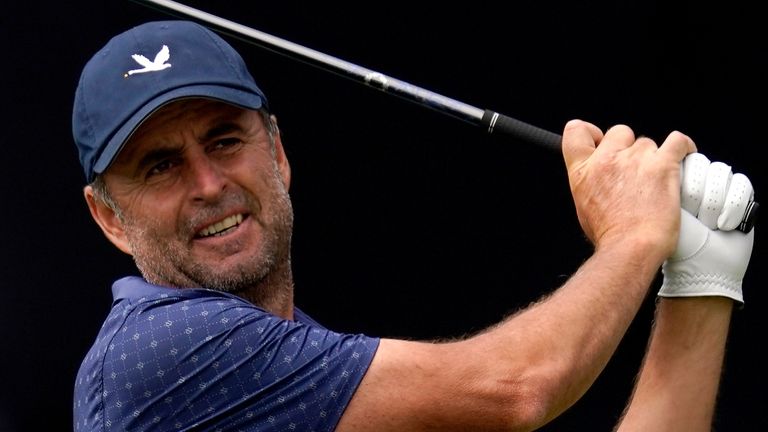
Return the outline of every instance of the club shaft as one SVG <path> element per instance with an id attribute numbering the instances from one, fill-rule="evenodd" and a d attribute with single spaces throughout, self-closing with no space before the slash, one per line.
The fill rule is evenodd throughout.
<path id="1" fill-rule="evenodd" d="M 482 109 L 358 65 L 275 36 L 174 1 L 166 0 L 131 0 L 136 2 L 182 18 L 196 21 L 205 25 L 213 30 L 292 58 L 410 101 L 484 128 L 489 133 L 501 133 L 519 139 L 559 150 L 560 146 L 561 136 L 529 124 L 487 109 Z"/>

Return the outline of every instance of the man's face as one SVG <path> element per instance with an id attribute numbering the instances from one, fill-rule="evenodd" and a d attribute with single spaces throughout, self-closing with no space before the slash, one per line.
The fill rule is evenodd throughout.
<path id="1" fill-rule="evenodd" d="M 170 104 L 154 114 L 136 132 L 104 175 L 107 188 L 123 214 L 116 218 L 122 227 L 125 249 L 132 254 L 140 270 L 149 281 L 157 284 L 184 287 L 198 286 L 229 291 L 238 291 L 258 284 L 276 268 L 288 264 L 293 217 L 287 189 L 290 177 L 290 170 L 278 136 L 273 143 L 260 113 L 209 100 L 195 99 Z"/>

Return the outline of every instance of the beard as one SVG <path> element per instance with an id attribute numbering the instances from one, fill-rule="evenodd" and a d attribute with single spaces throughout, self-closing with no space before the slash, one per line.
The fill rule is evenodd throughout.
<path id="1" fill-rule="evenodd" d="M 124 216 L 123 224 L 134 261 L 146 280 L 156 285 L 176 287 L 198 287 L 233 293 L 245 292 L 250 300 L 257 304 L 262 304 L 285 294 L 292 289 L 290 270 L 290 248 L 293 223 L 293 210 L 287 191 L 276 169 L 270 171 L 263 180 L 268 186 L 266 195 L 261 202 L 245 190 L 232 190 L 225 193 L 215 202 L 207 203 L 186 220 L 179 221 L 170 237 L 160 220 L 152 218 L 135 219 L 128 215 Z M 220 268 L 216 262 L 194 258 L 189 244 L 201 222 L 220 216 L 225 209 L 242 206 L 249 210 L 249 217 L 262 228 L 262 238 L 254 251 L 226 268 Z"/>

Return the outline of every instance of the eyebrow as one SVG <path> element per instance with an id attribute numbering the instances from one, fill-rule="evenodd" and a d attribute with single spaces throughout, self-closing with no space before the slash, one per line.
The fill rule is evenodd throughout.
<path id="1" fill-rule="evenodd" d="M 226 134 L 233 132 L 243 132 L 243 128 L 239 125 L 233 122 L 224 122 L 211 128 L 199 137 L 200 141 L 205 142 L 210 140 L 218 136 Z"/>
<path id="2" fill-rule="evenodd" d="M 147 167 L 167 158 L 177 157 L 181 155 L 183 150 L 181 146 L 170 146 L 151 150 L 141 157 L 136 167 L 135 174 L 136 177 L 145 171 Z M 229 121 L 225 121 L 210 128 L 199 137 L 200 142 L 205 142 L 219 136 L 234 132 L 244 132 L 243 128 L 235 122 Z"/>

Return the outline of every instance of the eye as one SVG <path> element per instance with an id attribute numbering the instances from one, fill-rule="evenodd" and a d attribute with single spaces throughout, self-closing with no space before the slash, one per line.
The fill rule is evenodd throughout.
<path id="1" fill-rule="evenodd" d="M 239 138 L 233 137 L 223 138 L 219 139 L 212 144 L 209 151 L 223 150 L 232 148 L 236 146 L 242 142 Z"/>
<path id="2" fill-rule="evenodd" d="M 172 159 L 165 159 L 151 167 L 148 171 L 146 177 L 149 178 L 166 172 L 178 164 Z"/>

